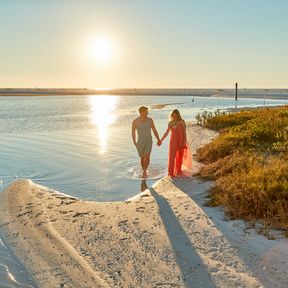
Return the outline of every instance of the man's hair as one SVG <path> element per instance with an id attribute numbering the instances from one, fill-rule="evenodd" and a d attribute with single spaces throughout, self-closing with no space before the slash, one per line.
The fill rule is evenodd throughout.
<path id="1" fill-rule="evenodd" d="M 141 115 L 141 112 L 143 112 L 147 110 L 148 110 L 148 108 L 144 106 L 141 106 L 141 108 L 140 106 L 138 110 Z"/>

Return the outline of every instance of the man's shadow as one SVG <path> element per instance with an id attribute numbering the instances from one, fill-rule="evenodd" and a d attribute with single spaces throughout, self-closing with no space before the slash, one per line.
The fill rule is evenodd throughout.
<path id="1" fill-rule="evenodd" d="M 142 192 L 146 190 L 147 188 L 148 190 L 148 187 L 145 179 L 141 181 L 140 191 Z"/>

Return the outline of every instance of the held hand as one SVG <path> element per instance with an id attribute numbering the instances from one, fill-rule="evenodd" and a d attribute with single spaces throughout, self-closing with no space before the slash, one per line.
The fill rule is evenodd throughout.
<path id="1" fill-rule="evenodd" d="M 161 146 L 162 142 L 160 139 L 159 139 L 157 143 L 158 146 Z"/>

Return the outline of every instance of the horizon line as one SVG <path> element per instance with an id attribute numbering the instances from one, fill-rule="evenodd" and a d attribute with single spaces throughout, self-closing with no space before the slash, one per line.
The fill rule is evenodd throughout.
<path id="1" fill-rule="evenodd" d="M 197 89 L 202 90 L 206 89 L 213 90 L 230 89 L 235 90 L 235 87 L 195 87 L 197 88 L 185 87 L 178 88 L 172 87 L 166 87 L 168 88 L 162 87 L 120 87 L 116 88 L 100 87 L 95 88 L 79 87 L 72 87 L 74 88 L 68 87 L 0 87 L 0 91 L 3 90 L 54 90 L 52 89 L 59 90 L 80 90 L 101 91 L 105 91 L 126 90 L 199 90 Z M 268 87 L 242 87 L 238 85 L 238 90 L 244 89 L 248 89 L 275 90 L 279 89 L 284 90 L 288 89 L 288 87 L 272 87 L 274 88 Z"/>

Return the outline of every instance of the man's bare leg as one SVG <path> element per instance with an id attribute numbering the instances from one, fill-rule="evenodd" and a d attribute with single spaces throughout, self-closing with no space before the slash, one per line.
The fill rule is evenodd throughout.
<path id="1" fill-rule="evenodd" d="M 145 164 L 146 160 L 145 162 L 145 156 L 142 156 L 141 159 L 141 166 L 144 171 L 145 168 Z"/>
<path id="2" fill-rule="evenodd" d="M 142 179 L 143 178 L 147 177 L 147 175 L 145 172 L 146 175 L 145 177 L 144 175 L 144 171 L 146 171 L 147 168 L 145 168 L 146 166 L 146 159 L 145 155 L 141 157 L 141 166 L 143 171 L 142 175 Z"/>
<path id="3" fill-rule="evenodd" d="M 147 154 L 145 164 L 146 171 L 148 169 L 150 162 L 150 154 Z"/>
<path id="4" fill-rule="evenodd" d="M 150 163 L 150 154 L 146 154 L 144 157 L 143 173 L 142 177 L 145 178 L 147 177 L 147 170 Z"/>

